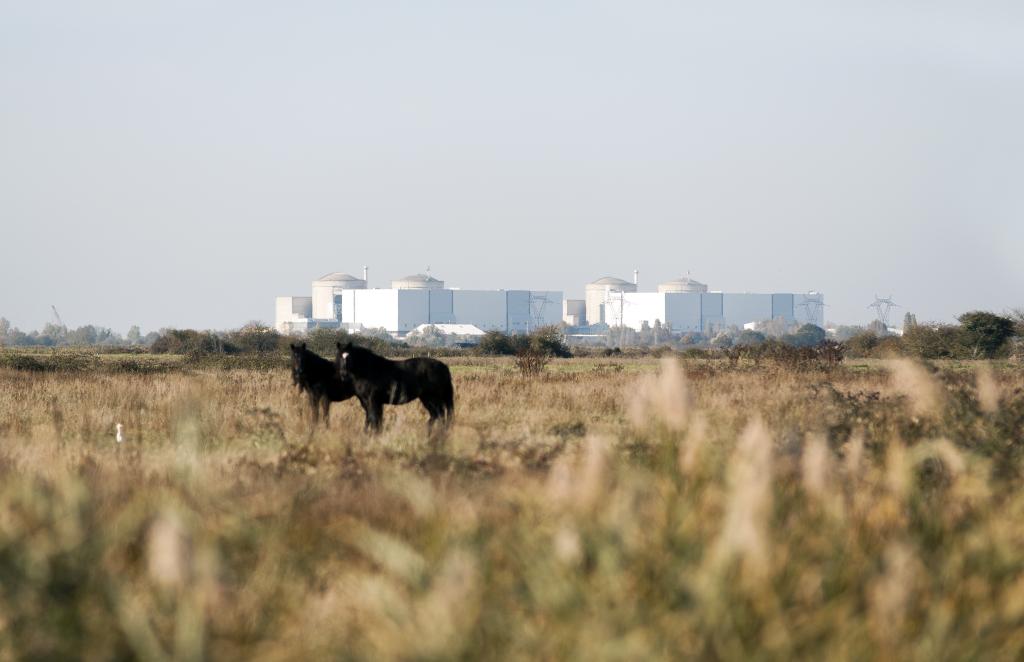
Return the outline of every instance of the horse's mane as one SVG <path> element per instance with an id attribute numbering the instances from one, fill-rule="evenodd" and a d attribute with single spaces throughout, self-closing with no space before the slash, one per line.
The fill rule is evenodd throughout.
<path id="1" fill-rule="evenodd" d="M 391 366 L 394 362 L 384 357 L 379 355 L 367 348 L 355 345 L 343 349 L 356 361 L 353 361 L 361 367 L 371 371 L 377 371 Z"/>

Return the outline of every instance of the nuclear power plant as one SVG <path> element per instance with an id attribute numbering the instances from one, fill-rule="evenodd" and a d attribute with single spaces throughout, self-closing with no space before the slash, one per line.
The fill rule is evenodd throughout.
<path id="1" fill-rule="evenodd" d="M 639 291 L 638 272 L 634 271 L 632 282 L 609 275 L 584 285 L 584 299 L 564 299 L 562 291 L 517 289 L 475 290 L 445 287 L 445 282 L 428 273 L 411 275 L 391 281 L 390 288 L 369 288 L 366 267 L 361 278 L 340 272 L 329 273 L 313 281 L 311 296 L 289 296 L 276 298 L 275 328 L 283 333 L 303 333 L 314 328 L 341 328 L 354 332 L 381 329 L 399 338 L 424 325 L 475 327 L 481 331 L 501 331 L 507 333 L 527 333 L 542 326 L 561 324 L 580 329 L 661 327 L 675 333 L 710 333 L 731 328 L 749 328 L 756 323 L 780 319 L 790 323 L 810 323 L 824 328 L 824 296 L 819 292 L 795 293 L 727 293 L 709 290 L 708 285 L 686 276 L 660 283 L 654 292 Z"/>
<path id="2" fill-rule="evenodd" d="M 498 330 L 507 333 L 529 333 L 538 327 L 561 323 L 562 293 L 557 291 L 511 290 L 470 290 L 445 287 L 445 282 L 428 274 L 416 274 L 393 280 L 390 288 L 368 288 L 366 268 L 361 279 L 342 272 L 330 273 L 312 282 L 312 297 L 278 297 L 276 301 L 275 327 L 283 333 L 301 333 L 313 328 L 341 328 L 355 332 L 371 329 L 382 329 L 388 333 L 400 337 L 423 325 L 471 325 L 482 331 Z"/>

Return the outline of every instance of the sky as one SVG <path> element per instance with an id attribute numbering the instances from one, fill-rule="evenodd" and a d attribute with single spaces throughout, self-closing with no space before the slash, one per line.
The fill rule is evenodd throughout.
<path id="1" fill-rule="evenodd" d="M 992 1 L 620 2 L 406 2 L 112 1 L 0 0 L 0 315 L 25 330 L 50 322 L 54 304 L 68 326 L 228 328 L 254 320 L 272 321 L 275 295 L 309 295 L 311 281 L 326 272 L 370 270 L 370 287 L 387 287 L 391 279 L 426 270 L 457 287 L 555 289 L 581 299 L 585 283 L 607 274 L 628 278 L 639 268 L 641 290 L 686 273 L 722 292 L 823 291 L 828 321 L 866 324 L 874 296 L 889 296 L 919 319 L 949 322 L 967 309 L 1008 310 L 1024 303 L 1024 3 Z"/>

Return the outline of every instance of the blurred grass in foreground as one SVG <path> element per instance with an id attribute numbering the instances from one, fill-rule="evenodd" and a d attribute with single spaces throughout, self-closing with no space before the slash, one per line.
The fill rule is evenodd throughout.
<path id="1" fill-rule="evenodd" d="M 430 443 L 419 405 L 388 409 L 385 434 L 366 438 L 356 402 L 334 405 L 331 430 L 310 431 L 286 370 L 197 370 L 134 374 L 0 370 L 0 659 L 323 659 L 489 658 L 708 659 L 1017 659 L 1024 653 L 1024 375 L 1016 366 L 961 363 L 938 369 L 912 363 L 860 363 L 858 367 L 796 373 L 776 366 L 613 360 L 555 363 L 533 380 L 517 375 L 508 360 L 455 360 L 457 422 L 444 443 Z M 123 422 L 129 441 L 114 444 L 113 425 Z"/>

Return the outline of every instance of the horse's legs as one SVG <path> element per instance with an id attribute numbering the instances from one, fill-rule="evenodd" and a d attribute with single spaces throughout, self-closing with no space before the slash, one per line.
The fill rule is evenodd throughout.
<path id="1" fill-rule="evenodd" d="M 321 398 L 321 402 L 323 410 L 323 418 L 325 423 L 325 427 L 329 429 L 329 410 L 330 412 L 331 401 L 329 397 L 325 395 Z"/>
<path id="2" fill-rule="evenodd" d="M 360 397 L 360 402 L 364 409 L 365 417 L 364 430 L 369 431 L 376 432 L 380 430 L 382 417 L 383 405 L 372 396 L 364 399 Z"/>
<path id="3" fill-rule="evenodd" d="M 373 432 L 379 432 L 382 427 L 383 407 L 382 403 L 371 400 L 369 408 L 367 412 L 368 419 L 368 423 Z"/>
<path id="4" fill-rule="evenodd" d="M 316 426 L 319 421 L 319 407 L 318 396 L 310 389 L 309 395 L 309 399 L 312 412 L 313 425 Z"/>
<path id="5" fill-rule="evenodd" d="M 429 404 L 425 401 L 422 401 L 425 408 L 427 409 L 429 416 L 427 424 L 428 430 L 428 436 L 432 435 L 433 430 L 433 426 L 438 417 L 438 413 L 436 408 L 433 404 Z"/>

